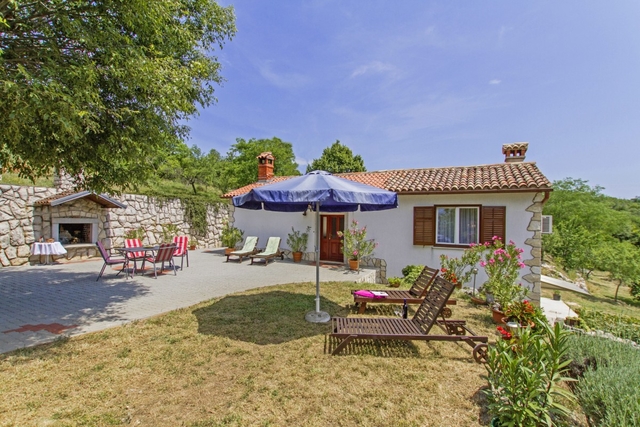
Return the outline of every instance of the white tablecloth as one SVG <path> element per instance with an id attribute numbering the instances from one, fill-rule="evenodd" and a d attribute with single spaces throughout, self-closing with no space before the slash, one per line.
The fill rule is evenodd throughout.
<path id="1" fill-rule="evenodd" d="M 66 249 L 65 249 L 60 242 L 47 243 L 41 242 L 36 242 L 32 244 L 31 253 L 33 255 L 62 255 L 67 253 Z"/>

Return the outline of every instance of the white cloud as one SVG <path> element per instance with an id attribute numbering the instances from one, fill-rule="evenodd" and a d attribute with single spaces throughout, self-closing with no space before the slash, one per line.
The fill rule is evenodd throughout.
<path id="1" fill-rule="evenodd" d="M 259 66 L 259 70 L 262 77 L 274 86 L 285 89 L 292 89 L 301 87 L 307 84 L 309 79 L 304 75 L 297 73 L 277 73 L 271 69 L 270 61 Z"/>
<path id="2" fill-rule="evenodd" d="M 391 64 L 380 62 L 382 61 L 373 61 L 369 63 L 361 66 L 356 69 L 352 72 L 351 77 L 352 78 L 369 73 L 377 73 L 379 74 L 384 73 L 388 73 L 395 74 L 396 70 L 397 70 L 395 66 Z"/>
<path id="3" fill-rule="evenodd" d="M 494 85 L 499 85 L 501 82 L 501 80 L 497 79 L 493 79 L 489 81 L 489 84 Z"/>
<path id="4" fill-rule="evenodd" d="M 499 35 L 499 41 L 502 41 L 507 33 L 513 30 L 513 27 L 501 26 L 499 30 L 498 37 Z"/>
<path id="5" fill-rule="evenodd" d="M 299 166 L 309 165 L 309 161 L 303 158 L 296 156 L 295 161 Z"/>

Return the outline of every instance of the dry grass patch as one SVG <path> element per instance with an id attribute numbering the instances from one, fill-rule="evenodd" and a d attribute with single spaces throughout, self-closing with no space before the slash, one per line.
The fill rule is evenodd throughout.
<path id="1" fill-rule="evenodd" d="M 306 323 L 304 314 L 314 307 L 314 284 L 307 283 L 277 286 L 236 294 L 121 327 L 2 355 L 0 362 L 0 426 L 92 426 L 127 425 L 156 426 L 388 426 L 474 426 L 486 424 L 480 389 L 485 385 L 485 368 L 473 361 L 470 347 L 462 343 L 431 342 L 403 343 L 363 342 L 347 355 L 331 356 L 325 352 L 329 326 Z M 322 309 L 333 315 L 355 315 L 349 298 L 353 283 L 322 284 Z M 461 300 L 454 308 L 454 317 L 467 319 L 476 332 L 495 336 L 488 311 L 470 306 Z M 394 315 L 392 306 L 379 306 L 367 311 L 367 315 Z"/>

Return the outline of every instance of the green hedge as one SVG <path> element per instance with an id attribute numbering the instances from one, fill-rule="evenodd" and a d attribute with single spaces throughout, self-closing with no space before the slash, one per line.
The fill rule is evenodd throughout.
<path id="1" fill-rule="evenodd" d="M 574 334 L 570 339 L 568 358 L 573 360 L 571 367 L 571 375 L 579 379 L 575 386 L 574 391 L 585 414 L 589 419 L 591 426 L 614 427 L 623 427 L 640 426 L 640 350 L 628 344 L 608 339 L 580 334 Z"/>

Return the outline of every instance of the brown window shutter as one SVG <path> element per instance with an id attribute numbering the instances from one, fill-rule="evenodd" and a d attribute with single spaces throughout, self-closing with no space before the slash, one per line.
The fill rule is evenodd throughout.
<path id="1" fill-rule="evenodd" d="M 482 206 L 481 217 L 480 243 L 488 242 L 492 241 L 493 236 L 499 236 L 504 242 L 506 238 L 506 207 L 502 206 Z"/>
<path id="2" fill-rule="evenodd" d="M 428 207 L 414 207 L 414 221 L 413 244 L 416 245 L 435 245 L 435 207 L 430 206 Z"/>

